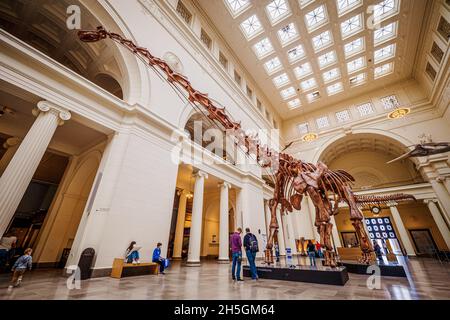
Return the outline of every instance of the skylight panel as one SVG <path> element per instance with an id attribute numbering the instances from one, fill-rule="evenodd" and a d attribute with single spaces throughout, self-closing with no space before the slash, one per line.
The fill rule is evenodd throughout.
<path id="1" fill-rule="evenodd" d="M 363 37 L 356 39 L 344 45 L 344 49 L 345 57 L 348 58 L 364 51 L 365 45 L 364 41 L 364 37 Z"/>
<path id="2" fill-rule="evenodd" d="M 391 96 L 384 97 L 380 99 L 383 105 L 385 110 L 389 110 L 394 108 L 398 108 L 400 105 L 396 96 L 394 95 L 389 95 Z"/>
<path id="3" fill-rule="evenodd" d="M 286 17 L 290 14 L 290 10 L 286 0 L 274 0 L 266 6 L 266 10 L 270 21 L 271 21 L 272 25 L 276 23 Z"/>
<path id="4" fill-rule="evenodd" d="M 262 25 L 260 21 L 256 15 L 252 15 L 247 19 L 242 22 L 240 26 L 246 38 L 249 39 L 263 31 L 263 29 Z"/>
<path id="5" fill-rule="evenodd" d="M 297 97 L 296 99 L 289 101 L 288 104 L 289 109 L 293 109 L 298 108 L 301 104 L 300 100 Z"/>
<path id="6" fill-rule="evenodd" d="M 319 91 L 316 91 L 309 93 L 306 95 L 308 102 L 312 103 L 313 102 L 317 101 L 320 97 L 320 95 Z"/>
<path id="7" fill-rule="evenodd" d="M 296 93 L 295 89 L 294 87 L 290 87 L 281 91 L 280 92 L 281 97 L 285 100 L 289 99 L 295 95 Z"/>
<path id="8" fill-rule="evenodd" d="M 316 52 L 322 49 L 327 47 L 333 43 L 332 33 L 330 31 L 326 31 L 312 38 L 312 41 L 314 49 Z"/>
<path id="9" fill-rule="evenodd" d="M 339 123 L 342 123 L 350 120 L 350 114 L 348 110 L 342 110 L 344 111 L 336 112 L 335 114 L 336 118 Z"/>
<path id="10" fill-rule="evenodd" d="M 310 32 L 325 24 L 328 20 L 325 5 L 320 5 L 320 6 L 309 12 L 305 15 L 305 19 L 308 30 Z"/>
<path id="11" fill-rule="evenodd" d="M 289 62 L 292 63 L 293 63 L 305 57 L 305 53 L 304 49 L 302 45 L 299 45 L 289 50 L 288 53 Z"/>
<path id="12" fill-rule="evenodd" d="M 393 22 L 383 27 L 374 30 L 374 42 L 375 46 L 387 41 L 388 41 L 396 37 L 397 33 L 397 28 L 398 22 Z"/>
<path id="13" fill-rule="evenodd" d="M 234 18 L 236 17 L 246 9 L 250 6 L 250 0 L 225 0 L 227 7 L 231 13 Z"/>
<path id="14" fill-rule="evenodd" d="M 376 67 L 374 70 L 374 75 L 375 79 L 385 76 L 393 72 L 394 65 L 392 64 L 394 63 L 388 63 L 381 66 Z"/>
<path id="15" fill-rule="evenodd" d="M 287 84 L 290 82 L 288 75 L 285 73 L 282 74 L 278 76 L 273 79 L 273 82 L 277 88 Z"/>
<path id="16" fill-rule="evenodd" d="M 342 15 L 352 10 L 361 5 L 362 5 L 362 0 L 337 0 L 337 6 L 338 14 L 341 15 Z"/>
<path id="17" fill-rule="evenodd" d="M 329 120 L 327 116 L 322 116 L 324 117 L 317 118 L 316 121 L 317 127 L 320 129 L 322 129 L 330 126 Z"/>
<path id="18" fill-rule="evenodd" d="M 355 76 L 350 78 L 349 82 L 352 87 L 360 85 L 366 82 L 366 73 L 361 73 Z"/>
<path id="19" fill-rule="evenodd" d="M 266 70 L 269 75 L 282 69 L 282 67 L 283 67 L 279 58 L 277 57 L 274 58 L 268 61 L 264 64 L 264 66 Z"/>
<path id="20" fill-rule="evenodd" d="M 366 116 L 374 113 L 374 109 L 373 108 L 372 103 L 368 102 L 369 103 L 360 104 L 362 105 L 357 106 L 357 108 L 360 114 L 361 117 Z"/>
<path id="21" fill-rule="evenodd" d="M 317 84 L 315 79 L 313 78 L 311 78 L 305 81 L 301 82 L 301 84 L 300 84 L 303 90 L 303 91 L 307 91 L 316 87 L 317 87 Z"/>
<path id="22" fill-rule="evenodd" d="M 375 50 L 374 55 L 374 60 L 376 64 L 387 59 L 393 58 L 395 55 L 395 48 L 396 48 L 395 44 L 391 44 L 389 45 L 377 50 Z"/>
<path id="23" fill-rule="evenodd" d="M 264 39 L 260 41 L 253 46 L 255 52 L 258 58 L 261 59 L 266 56 L 270 54 L 274 51 L 273 47 L 269 39 L 268 38 L 264 38 Z"/>
<path id="24" fill-rule="evenodd" d="M 385 0 L 380 2 L 373 7 L 373 11 L 374 23 L 376 24 L 398 13 L 399 5 L 399 0 Z"/>
<path id="25" fill-rule="evenodd" d="M 323 73 L 323 76 L 324 82 L 329 82 L 337 79 L 340 78 L 340 70 L 337 68 L 335 68 Z"/>
<path id="26" fill-rule="evenodd" d="M 300 123 L 302 124 L 298 124 L 297 127 L 300 134 L 305 134 L 309 132 L 309 127 L 308 123 Z"/>
<path id="27" fill-rule="evenodd" d="M 328 95 L 333 95 L 338 93 L 342 91 L 343 91 L 343 84 L 340 82 L 339 82 L 327 87 L 327 91 Z"/>
<path id="28" fill-rule="evenodd" d="M 348 73 L 352 73 L 356 71 L 360 70 L 366 66 L 366 61 L 364 57 L 360 57 L 347 63 L 347 67 Z"/>
<path id="29" fill-rule="evenodd" d="M 303 64 L 295 68 L 294 67 L 294 72 L 298 80 L 312 73 L 312 68 L 309 62 L 307 62 Z"/>
<path id="30" fill-rule="evenodd" d="M 336 55 L 335 51 L 331 51 L 327 53 L 318 57 L 319 64 L 320 68 L 323 68 L 328 66 L 336 62 Z"/>
<path id="31" fill-rule="evenodd" d="M 362 13 L 348 19 L 341 23 L 341 30 L 342 38 L 344 39 L 359 32 L 363 30 L 363 20 Z"/>
<path id="32" fill-rule="evenodd" d="M 295 26 L 294 23 L 290 23 L 278 31 L 278 36 L 280 40 L 280 41 L 283 46 L 291 42 L 296 39 L 299 35 Z"/>

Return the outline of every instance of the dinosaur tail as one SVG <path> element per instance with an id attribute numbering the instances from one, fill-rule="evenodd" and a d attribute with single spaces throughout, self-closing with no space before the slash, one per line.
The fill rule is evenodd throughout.
<path id="1" fill-rule="evenodd" d="M 405 194 L 395 194 L 391 195 L 355 195 L 356 203 L 359 205 L 375 205 L 388 204 L 392 202 L 415 201 L 416 201 L 416 199 L 413 195 Z"/>

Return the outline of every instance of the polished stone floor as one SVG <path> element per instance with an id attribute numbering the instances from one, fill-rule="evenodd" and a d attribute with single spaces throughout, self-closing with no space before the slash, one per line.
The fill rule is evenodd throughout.
<path id="1" fill-rule="evenodd" d="M 257 281 L 252 281 L 246 278 L 246 281 L 237 283 L 230 280 L 229 272 L 230 266 L 211 261 L 202 263 L 202 267 L 187 267 L 175 262 L 167 271 L 165 275 L 154 275 L 126 278 L 119 280 L 107 277 L 82 281 L 80 289 L 69 290 L 66 284 L 67 276 L 62 275 L 61 270 L 37 270 L 29 272 L 25 275 L 22 286 L 11 290 L 7 289 L 9 282 L 9 275 L 0 275 L 0 300 L 13 299 L 105 299 L 109 300 L 124 299 L 230 299 L 236 300 L 273 299 L 312 299 L 316 300 L 331 299 L 450 299 L 450 265 L 432 259 L 414 258 L 402 263 L 407 267 L 408 278 L 381 277 L 381 289 L 370 290 L 366 284 L 368 276 L 364 275 L 349 274 L 350 279 L 345 286 L 335 286 L 261 279 Z"/>

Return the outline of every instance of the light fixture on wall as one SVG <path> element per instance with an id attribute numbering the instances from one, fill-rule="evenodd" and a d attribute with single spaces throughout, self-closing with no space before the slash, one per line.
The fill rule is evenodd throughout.
<path id="1" fill-rule="evenodd" d="M 313 132 L 309 133 L 308 133 L 302 136 L 302 141 L 307 142 L 311 142 L 318 139 L 318 134 Z"/>

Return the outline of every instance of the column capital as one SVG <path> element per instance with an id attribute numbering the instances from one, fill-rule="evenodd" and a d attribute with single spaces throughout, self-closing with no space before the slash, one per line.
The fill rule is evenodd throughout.
<path id="1" fill-rule="evenodd" d="M 193 173 L 193 177 L 197 178 L 201 178 L 208 179 L 208 174 L 206 172 L 199 170 Z"/>
<path id="2" fill-rule="evenodd" d="M 69 110 L 66 109 L 48 101 L 43 100 L 43 101 L 38 102 L 36 108 L 33 109 L 33 113 L 36 117 L 37 116 L 42 112 L 51 112 L 58 116 L 59 118 L 59 125 L 62 125 L 63 123 L 71 118 L 71 114 Z"/>
<path id="3" fill-rule="evenodd" d="M 7 139 L 3 145 L 4 150 L 5 149 L 9 149 L 7 148 L 13 147 L 20 143 L 21 139 L 17 137 L 11 137 Z"/>
<path id="4" fill-rule="evenodd" d="M 425 199 L 423 200 L 425 204 L 433 203 L 437 203 L 439 201 L 435 198 L 431 198 L 429 199 Z"/>
<path id="5" fill-rule="evenodd" d="M 223 181 L 224 182 L 220 182 L 218 185 L 219 188 L 226 188 L 230 189 L 231 188 L 231 184 L 227 182 Z"/>

